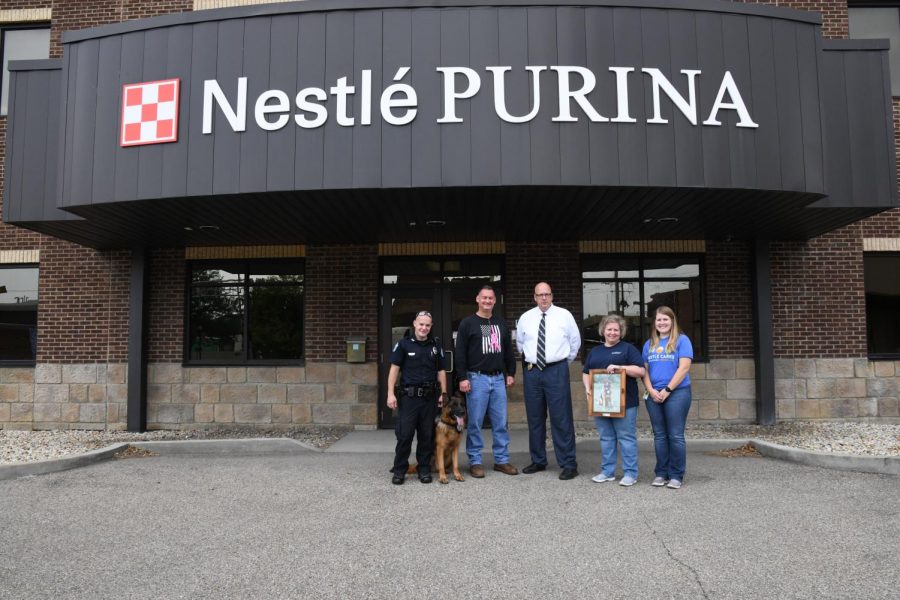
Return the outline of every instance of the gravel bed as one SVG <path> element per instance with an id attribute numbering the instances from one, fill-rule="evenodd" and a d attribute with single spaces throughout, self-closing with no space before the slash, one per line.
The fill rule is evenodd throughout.
<path id="1" fill-rule="evenodd" d="M 141 434 L 116 431 L 95 431 L 79 430 L 57 431 L 36 431 L 0 430 L 0 464 L 37 461 L 82 453 L 120 442 L 201 439 L 228 439 L 270 437 L 287 437 L 299 440 L 319 448 L 327 448 L 352 430 L 349 426 L 300 427 L 288 430 L 228 429 L 180 430 L 153 431 Z M 743 439 L 756 438 L 787 446 L 817 451 L 872 456 L 900 456 L 900 423 L 848 422 L 784 422 L 771 427 L 751 425 L 689 423 L 686 432 L 687 439 Z M 586 426 L 579 426 L 576 432 L 578 439 L 597 439 L 596 430 Z M 653 438 L 649 424 L 638 423 L 638 437 L 644 439 Z"/>
<path id="2" fill-rule="evenodd" d="M 711 424 L 689 423 L 686 429 L 686 439 L 758 439 L 786 446 L 808 450 L 869 456 L 900 456 L 900 423 L 853 422 L 843 421 L 796 421 L 779 423 L 771 427 L 749 424 Z M 638 423 L 638 438 L 652 439 L 652 431 L 649 423 Z M 581 426 L 576 432 L 579 439 L 597 438 L 596 430 Z"/>
<path id="3" fill-rule="evenodd" d="M 0 430 L 0 464 L 27 462 L 57 458 L 86 452 L 122 442 L 146 441 L 258 438 L 270 437 L 295 439 L 325 449 L 351 431 L 352 427 L 330 426 L 321 426 L 279 430 L 263 430 L 247 428 L 188 430 L 160 430 L 143 433 L 132 433 L 120 431 L 61 430 L 47 431 L 24 431 L 4 429 Z"/>

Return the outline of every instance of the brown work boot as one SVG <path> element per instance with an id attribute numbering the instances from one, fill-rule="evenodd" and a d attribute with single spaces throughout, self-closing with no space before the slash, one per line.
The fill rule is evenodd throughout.
<path id="1" fill-rule="evenodd" d="M 516 475 L 519 473 L 517 468 L 509 463 L 503 463 L 501 464 L 494 464 L 493 470 L 501 472 L 508 475 Z"/>
<path id="2" fill-rule="evenodd" d="M 485 473 L 482 464 L 474 464 L 470 466 L 469 471 L 471 476 L 475 478 L 485 478 Z"/>

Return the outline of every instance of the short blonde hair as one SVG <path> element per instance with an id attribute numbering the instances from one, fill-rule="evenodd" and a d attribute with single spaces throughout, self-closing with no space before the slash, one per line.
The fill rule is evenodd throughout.
<path id="1" fill-rule="evenodd" d="M 619 326 L 621 338 L 624 338 L 627 330 L 627 322 L 623 317 L 617 314 L 610 314 L 604 317 L 603 317 L 599 325 L 599 332 L 602 337 L 605 327 L 610 323 L 615 323 Z"/>

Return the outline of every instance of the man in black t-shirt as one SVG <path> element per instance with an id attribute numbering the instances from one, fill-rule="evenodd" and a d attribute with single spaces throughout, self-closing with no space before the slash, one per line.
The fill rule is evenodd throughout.
<path id="1" fill-rule="evenodd" d="M 470 466 L 470 474 L 476 478 L 484 477 L 482 458 L 483 440 L 481 432 L 485 414 L 490 416 L 492 427 L 494 470 L 510 475 L 518 475 L 518 470 L 510 462 L 506 387 L 513 385 L 516 367 L 509 330 L 504 320 L 493 315 L 493 309 L 496 302 L 496 294 L 491 286 L 484 286 L 479 290 L 476 300 L 478 307 L 476 314 L 463 319 L 458 330 L 456 344 L 456 368 L 460 383 L 460 391 L 467 394 L 468 425 L 466 449 Z"/>

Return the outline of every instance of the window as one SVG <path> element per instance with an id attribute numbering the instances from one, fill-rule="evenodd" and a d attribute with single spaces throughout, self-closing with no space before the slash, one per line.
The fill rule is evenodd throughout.
<path id="1" fill-rule="evenodd" d="M 851 2 L 848 8 L 849 20 L 849 33 L 851 39 L 890 39 L 889 63 L 893 96 L 900 96 L 900 2 L 884 2 L 870 1 L 868 2 Z"/>
<path id="2" fill-rule="evenodd" d="M 304 270 L 302 261 L 220 261 L 191 263 L 188 300 L 186 350 L 187 362 L 225 364 L 293 362 L 303 357 Z"/>
<path id="3" fill-rule="evenodd" d="M 864 272 L 866 307 L 866 320 L 868 355 L 872 358 L 900 358 L 900 279 L 897 275 L 900 271 L 900 254 L 888 253 L 864 254 Z"/>
<path id="4" fill-rule="evenodd" d="M 582 331 L 585 353 L 602 342 L 599 330 L 599 321 L 611 312 L 623 316 L 628 324 L 625 339 L 640 350 L 650 334 L 651 320 L 658 306 L 668 306 L 675 311 L 680 328 L 691 339 L 696 360 L 705 360 L 706 346 L 704 323 L 705 318 L 702 288 L 702 259 L 697 256 L 638 257 L 632 256 L 604 257 L 586 256 L 582 258 L 583 303 L 584 315 Z"/>
<path id="5" fill-rule="evenodd" d="M 7 115 L 8 109 L 8 99 L 10 75 L 8 69 L 9 60 L 47 59 L 49 55 L 50 37 L 50 29 L 47 25 L 39 27 L 3 28 L 0 32 L 2 36 L 2 52 L 3 60 L 2 91 L 0 97 L 0 115 Z"/>
<path id="6" fill-rule="evenodd" d="M 0 364 L 33 364 L 36 359 L 38 291 L 38 267 L 34 265 L 21 265 L 7 266 L 0 266 Z"/>

